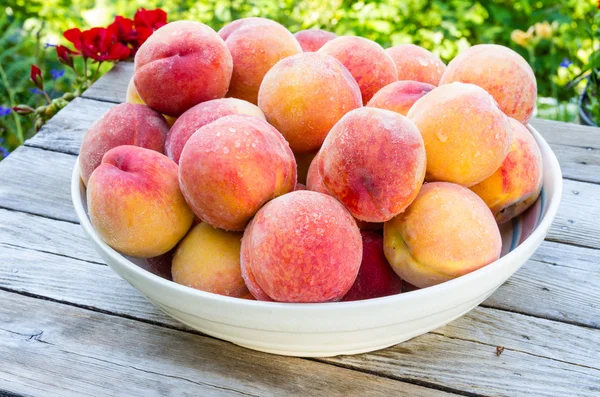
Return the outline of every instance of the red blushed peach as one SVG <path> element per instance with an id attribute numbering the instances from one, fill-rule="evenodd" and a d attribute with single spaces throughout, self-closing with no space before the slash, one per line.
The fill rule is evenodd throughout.
<path id="1" fill-rule="evenodd" d="M 348 113 L 330 131 L 318 155 L 318 171 L 328 191 L 345 205 L 355 218 L 369 222 L 384 222 L 404 211 L 416 196 L 423 182 L 426 163 L 425 149 L 421 135 L 413 123 L 405 117 L 394 112 L 380 109 L 365 107 Z"/>
<path id="2" fill-rule="evenodd" d="M 319 29 L 308 29 L 306 30 L 302 30 L 293 34 L 298 41 L 302 48 L 303 52 L 315 52 L 319 50 L 324 44 L 338 37 L 337 35 L 331 32 Z"/>
<path id="3" fill-rule="evenodd" d="M 177 165 L 165 155 L 151 150 L 129 145 L 117 147 L 107 152 L 102 159 L 102 163 L 92 174 L 87 185 L 87 201 L 90 220 L 96 231 L 109 246 L 126 255 L 148 258 L 161 255 L 172 249 L 184 236 L 192 224 L 193 214 L 180 191 L 177 176 Z"/>
<path id="4" fill-rule="evenodd" d="M 306 186 L 305 185 L 301 183 L 297 183 L 294 189 L 294 191 L 303 190 L 308 190 Z"/>
<path id="5" fill-rule="evenodd" d="M 386 51 L 394 61 L 398 72 L 398 80 L 410 80 L 417 81 L 437 86 L 447 66 L 435 55 L 429 51 L 419 46 L 411 44 L 402 44 L 387 49 Z"/>
<path id="6" fill-rule="evenodd" d="M 515 135 L 509 152 L 502 164 L 492 175 L 476 185 L 471 187 L 471 190 L 484 200 L 491 210 L 498 223 L 504 223 L 521 214 L 537 200 L 541 191 L 543 173 L 541 152 L 534 138 L 524 125 L 514 119 L 510 119 Z"/>
<path id="7" fill-rule="evenodd" d="M 454 82 L 472 83 L 481 87 L 494 97 L 502 111 L 507 115 L 525 124 L 530 120 L 536 102 L 537 94 L 537 85 L 535 76 L 531 67 L 518 53 L 504 46 L 489 44 L 481 44 L 468 48 L 451 61 L 441 79 L 440 84 L 446 84 Z"/>
<path id="8" fill-rule="evenodd" d="M 260 85 L 266 73 L 279 61 L 285 58 L 302 52 L 300 45 L 291 33 L 283 26 L 275 22 L 269 23 L 248 23 L 241 26 L 227 37 L 226 43 L 233 59 L 233 72 L 227 96 L 246 100 L 256 105 Z"/>
<path id="9" fill-rule="evenodd" d="M 376 233 L 361 231 L 361 235 L 363 244 L 363 253 L 361 265 L 356 279 L 352 287 L 344 297 L 342 301 L 351 301 L 368 299 L 382 297 L 397 294 L 402 291 L 402 281 L 392 269 L 385 256 L 383 249 L 383 237 Z"/>
<path id="10" fill-rule="evenodd" d="M 165 154 L 178 163 L 183 149 L 186 143 L 193 134 L 200 128 L 224 116 L 238 114 L 242 114 L 254 116 L 265 120 L 264 114 L 258 107 L 248 102 L 233 98 L 223 98 L 201 103 L 191 108 L 181 115 L 168 133 L 165 144 Z"/>
<path id="11" fill-rule="evenodd" d="M 498 259 L 501 252 L 501 237 L 498 227 L 490 210 L 480 198 L 468 189 L 456 184 L 441 182 L 424 184 L 417 197 L 404 213 L 385 223 L 384 228 L 384 252 L 394 271 L 405 281 L 417 287 L 422 288 L 438 284 L 474 271 Z"/>
<path id="12" fill-rule="evenodd" d="M 196 104 L 210 100 L 224 97 L 228 89 L 233 69 L 233 61 L 225 43 L 213 29 L 201 23 L 189 21 L 176 21 L 159 28 L 139 49 L 135 57 L 134 83 L 140 97 L 150 107 L 168 116 L 178 116 Z"/>
<path id="13" fill-rule="evenodd" d="M 260 88 L 258 103 L 270 123 L 282 133 L 295 153 L 315 152 L 319 149 L 329 131 L 342 116 L 351 110 L 362 106 L 360 89 L 356 82 L 345 67 L 335 58 L 319 53 L 302 53 L 285 59 L 276 64 L 266 75 Z"/>
<path id="14" fill-rule="evenodd" d="M 126 103 L 146 105 L 142 99 L 140 98 L 134 83 L 134 79 L 132 77 L 128 84 L 126 95 Z M 178 119 L 175 117 L 169 116 L 163 114 L 163 116 L 166 120 L 169 126 L 173 126 L 174 122 Z"/>
<path id="15" fill-rule="evenodd" d="M 433 85 L 414 81 L 397 81 L 386 86 L 375 94 L 366 106 L 390 110 L 406 116 L 411 107 L 416 101 L 435 88 Z"/>
<path id="16" fill-rule="evenodd" d="M 172 271 L 173 281 L 197 289 L 217 294 L 235 297 L 244 297 L 249 292 L 242 278 L 240 264 L 240 250 L 242 234 L 216 229 L 205 223 L 200 223 L 193 228 L 179 244 L 173 258 Z"/>
<path id="17" fill-rule="evenodd" d="M 112 108 L 98 120 L 92 124 L 84 136 L 80 150 L 80 171 L 83 182 L 87 185 L 91 173 L 101 164 L 103 156 L 111 149 L 123 145 L 134 145 L 163 153 L 166 136 L 169 130 L 169 126 L 162 115 L 146 106 L 126 103 L 122 103 Z"/>
<path id="18" fill-rule="evenodd" d="M 248 17 L 239 19 L 238 19 L 227 24 L 221 28 L 218 32 L 219 36 L 224 40 L 225 40 L 234 32 L 244 26 L 250 24 L 276 24 L 276 22 L 265 18 L 255 17 Z"/>
<path id="19" fill-rule="evenodd" d="M 443 181 L 456 183 L 469 187 L 481 182 L 495 172 L 508 153 L 513 137 L 513 129 L 508 118 L 498 107 L 491 95 L 481 88 L 473 84 L 453 83 L 439 86 L 417 101 L 411 108 L 407 117 L 414 122 L 423 137 L 427 154 L 427 181 Z"/>
<path id="20" fill-rule="evenodd" d="M 179 178 L 182 191 L 191 208 L 198 217 L 213 226 L 232 231 L 242 231 L 250 219 L 263 204 L 273 198 L 293 190 L 296 184 L 296 163 L 288 144 L 279 132 L 266 122 L 256 117 L 241 115 L 232 115 L 223 117 L 197 130 L 187 142 L 180 157 Z"/>
<path id="21" fill-rule="evenodd" d="M 317 152 L 310 152 L 306 153 L 294 153 L 297 165 L 297 169 L 298 181 L 300 183 L 306 184 L 307 176 L 309 168 Z"/>
<path id="22" fill-rule="evenodd" d="M 372 97 L 375 93 L 385 86 L 397 80 L 398 73 L 395 65 L 392 59 L 379 44 L 364 38 L 353 36 L 342 36 L 326 43 L 318 52 L 332 56 L 339 60 L 348 70 L 360 87 L 363 103 L 366 104 Z"/>
<path id="23" fill-rule="evenodd" d="M 271 200 L 258 212 L 245 232 L 242 241 L 241 263 L 244 275 L 252 274 L 253 281 L 245 280 L 253 295 L 257 289 L 275 301 L 284 302 L 326 302 L 339 300 L 348 292 L 356 278 L 362 255 L 362 245 L 360 233 L 353 219 L 340 203 L 330 196 L 310 191 L 296 191 Z"/>

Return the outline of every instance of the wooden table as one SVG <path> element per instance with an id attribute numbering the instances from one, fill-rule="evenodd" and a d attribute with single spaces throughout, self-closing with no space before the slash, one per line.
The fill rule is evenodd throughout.
<path id="1" fill-rule="evenodd" d="M 600 129 L 540 120 L 532 121 L 557 154 L 565 177 L 563 202 L 549 235 L 533 258 L 481 306 L 445 327 L 396 346 L 368 354 L 319 359 L 288 358 L 255 352 L 195 332 L 164 315 L 104 264 L 83 235 L 73 210 L 69 193 L 70 176 L 83 135 L 89 125 L 111 107 L 123 101 L 133 65 L 121 63 L 52 119 L 39 133 L 0 164 L 0 396 L 201 396 L 224 395 L 263 396 L 375 395 L 438 396 L 600 396 Z"/>

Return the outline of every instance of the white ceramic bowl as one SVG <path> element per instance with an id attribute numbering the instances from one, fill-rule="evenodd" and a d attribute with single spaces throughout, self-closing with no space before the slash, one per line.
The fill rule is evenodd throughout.
<path id="1" fill-rule="evenodd" d="M 556 214 L 562 194 L 562 178 L 559 164 L 552 150 L 536 130 L 528 126 L 541 149 L 544 169 L 542 197 L 523 219 L 519 219 L 502 228 L 504 246 L 503 255 L 498 261 L 471 273 L 440 285 L 397 295 L 361 301 L 312 304 L 295 304 L 254 301 L 227 297 L 197 290 L 177 284 L 152 273 L 139 266 L 141 260 L 125 257 L 105 244 L 94 230 L 88 218 L 84 185 L 81 181 L 77 162 L 72 175 L 72 200 L 83 229 L 96 249 L 111 268 L 143 294 L 156 306 L 172 317 L 201 332 L 252 349 L 283 355 L 317 357 L 368 352 L 394 345 L 442 326 L 471 310 L 489 296 L 527 261 L 544 239 Z"/>

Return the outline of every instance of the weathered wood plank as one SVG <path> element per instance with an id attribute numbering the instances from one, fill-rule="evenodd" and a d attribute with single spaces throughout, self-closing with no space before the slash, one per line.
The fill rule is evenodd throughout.
<path id="1" fill-rule="evenodd" d="M 21 146 L 0 163 L 0 207 L 39 215 L 55 219 L 78 222 L 72 206 L 70 196 L 70 177 L 76 158 L 71 155 Z"/>
<path id="2" fill-rule="evenodd" d="M 117 103 L 125 102 L 127 87 L 134 70 L 134 64 L 131 62 L 119 62 L 108 72 L 97 81 L 87 90 L 83 93 L 82 97 L 103 101 Z"/>
<path id="3" fill-rule="evenodd" d="M 0 291 L 0 357 L 0 385 L 13 392 L 47 396 L 110 396 L 114 395 L 137 396 L 215 396 L 228 395 L 263 396 L 296 395 L 301 396 L 324 395 L 362 395 L 449 396 L 450 394 L 418 386 L 302 359 L 283 357 L 254 352 L 211 338 L 156 326 Z"/>
<path id="4" fill-rule="evenodd" d="M 116 105 L 112 103 L 102 102 L 80 98 L 76 98 L 68 105 L 60 111 L 46 124 L 42 128 L 37 134 L 27 141 L 26 145 L 29 146 L 66 153 L 77 155 L 79 151 L 83 137 L 91 124 L 100 118 L 103 114 Z"/>
<path id="5" fill-rule="evenodd" d="M 572 146 L 587 149 L 587 148 L 600 149 L 600 128 L 578 125 L 578 124 L 558 122 L 550 120 L 534 119 L 530 123 L 541 132 L 545 139 L 551 146 L 556 144 Z"/>

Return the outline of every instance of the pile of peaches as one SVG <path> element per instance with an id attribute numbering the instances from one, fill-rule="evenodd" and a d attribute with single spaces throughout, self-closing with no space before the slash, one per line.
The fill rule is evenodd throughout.
<path id="1" fill-rule="evenodd" d="M 536 98 L 536 79 L 528 63 L 514 51 L 498 45 L 473 45 L 446 65 L 431 52 L 414 45 L 400 45 L 386 49 L 363 37 L 338 36 L 321 30 L 305 30 L 293 35 L 279 23 L 261 18 L 245 18 L 226 25 L 218 33 L 200 22 L 176 21 L 158 29 L 135 54 L 135 72 L 129 84 L 126 103 L 114 107 L 90 127 L 82 142 L 79 167 L 86 190 L 89 218 L 98 235 L 121 254 L 167 263 L 167 277 L 178 283 L 209 292 L 241 298 L 283 302 L 322 302 L 374 298 L 438 284 L 484 267 L 499 258 L 502 244 L 498 224 L 516 217 L 536 201 L 542 186 L 542 156 L 526 125 L 533 112 Z"/>

